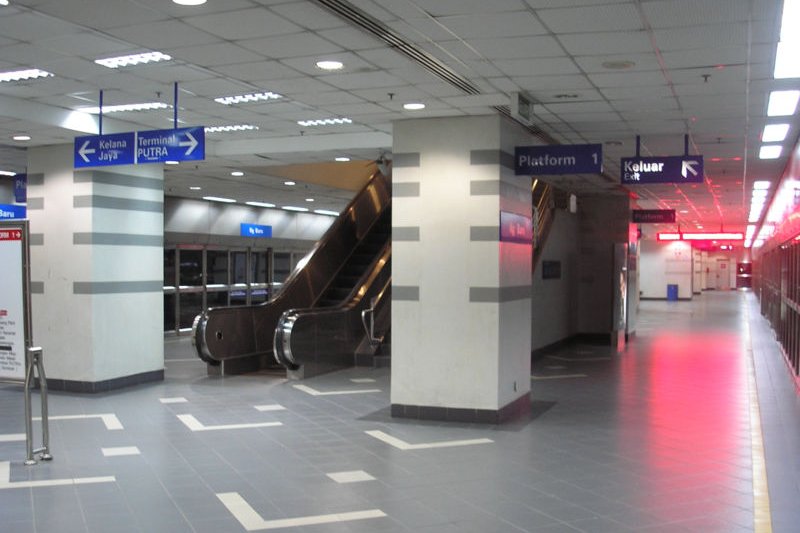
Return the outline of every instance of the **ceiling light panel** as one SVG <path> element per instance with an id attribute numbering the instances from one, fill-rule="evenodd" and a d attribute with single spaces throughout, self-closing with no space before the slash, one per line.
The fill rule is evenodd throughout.
<path id="1" fill-rule="evenodd" d="M 279 99 L 283 97 L 282 95 L 267 91 L 269 92 L 254 93 L 230 96 L 220 97 L 213 99 L 217 102 L 226 105 L 232 105 L 244 103 L 249 103 L 261 101 L 266 101 Z"/>
<path id="2" fill-rule="evenodd" d="M 800 90 L 786 90 L 784 91 L 775 91 L 771 92 L 769 97 L 767 115 L 771 117 L 774 116 L 789 116 L 794 114 L 800 97 Z"/>
<path id="3" fill-rule="evenodd" d="M 144 103 L 128 104 L 103 106 L 102 110 L 103 113 L 126 112 L 147 111 L 151 110 L 166 109 L 173 106 L 160 102 L 148 102 Z M 79 111 L 80 111 L 92 114 L 99 114 L 101 108 L 97 107 L 89 107 L 85 108 L 80 108 Z"/>
<path id="4" fill-rule="evenodd" d="M 103 59 L 96 59 L 94 63 L 113 69 L 144 64 L 172 60 L 171 56 L 162 53 L 157 51 L 152 52 L 107 58 Z"/>
<path id="5" fill-rule="evenodd" d="M 763 142 L 782 142 L 786 137 L 788 133 L 790 125 L 788 124 L 769 124 L 764 127 L 761 140 Z"/>
<path id="6" fill-rule="evenodd" d="M 297 121 L 297 125 L 298 124 L 305 127 L 312 126 L 322 126 L 343 125 L 352 124 L 352 120 L 348 118 L 326 118 L 328 119 L 307 120 L 303 120 Z"/>
<path id="7" fill-rule="evenodd" d="M 243 131 L 248 131 L 257 130 L 260 128 L 257 126 L 245 124 L 240 124 L 238 125 L 217 126 L 205 127 L 205 132 L 208 133 L 232 132 Z"/>
<path id="8" fill-rule="evenodd" d="M 0 72 L 0 82 L 11 82 L 31 79 L 51 77 L 54 76 L 52 73 L 38 69 L 26 69 L 23 70 Z"/>

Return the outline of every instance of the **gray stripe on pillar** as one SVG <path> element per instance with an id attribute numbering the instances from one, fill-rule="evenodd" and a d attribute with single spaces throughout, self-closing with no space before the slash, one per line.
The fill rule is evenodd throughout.
<path id="1" fill-rule="evenodd" d="M 128 246 L 138 246 L 163 247 L 163 237 L 158 235 L 124 234 L 120 233 L 73 233 L 73 244 L 78 245 L 105 245 Z"/>
<path id="2" fill-rule="evenodd" d="M 392 236 L 391 234 L 392 241 L 420 241 L 420 227 L 416 227 L 393 227 L 392 230 Z"/>
<path id="3" fill-rule="evenodd" d="M 470 241 L 477 242 L 499 242 L 499 238 L 500 230 L 499 226 L 470 226 Z"/>
<path id="4" fill-rule="evenodd" d="M 392 196 L 397 198 L 402 197 L 420 197 L 420 182 L 408 182 L 404 183 L 400 183 L 393 183 L 392 188 Z"/>
<path id="5" fill-rule="evenodd" d="M 83 195 L 79 196 L 75 196 L 73 200 L 73 208 L 101 208 L 131 211 L 137 211 L 162 213 L 164 207 L 162 202 L 147 201 L 96 195 Z"/>
<path id="6" fill-rule="evenodd" d="M 31 293 L 34 294 L 44 294 L 44 282 L 41 282 L 31 281 L 30 284 Z"/>
<path id="7" fill-rule="evenodd" d="M 392 168 L 405 168 L 420 167 L 420 153 L 394 153 L 392 157 Z"/>
<path id="8" fill-rule="evenodd" d="M 44 173 L 37 173 L 35 174 L 27 174 L 27 186 L 40 186 L 44 184 Z"/>
<path id="9" fill-rule="evenodd" d="M 393 284 L 391 291 L 392 291 L 391 296 L 393 301 L 419 301 L 419 286 L 398 286 Z"/>
<path id="10" fill-rule="evenodd" d="M 498 180 L 474 180 L 470 182 L 470 195 L 473 196 L 499 195 L 500 193 L 501 182 Z"/>
<path id="11" fill-rule="evenodd" d="M 44 197 L 27 197 L 27 210 L 44 210 Z"/>
<path id="12" fill-rule="evenodd" d="M 470 165 L 499 165 L 506 168 L 514 169 L 514 155 L 500 150 L 470 150 Z"/>
<path id="13" fill-rule="evenodd" d="M 75 183 L 94 183 L 114 185 L 144 189 L 159 190 L 163 190 L 163 180 L 138 176 L 134 176 L 105 171 L 81 171 L 75 173 L 73 179 Z"/>
<path id="14" fill-rule="evenodd" d="M 40 233 L 31 233 L 29 236 L 29 244 L 32 246 L 40 246 L 44 245 L 44 234 Z"/>
<path id="15" fill-rule="evenodd" d="M 473 303 L 502 303 L 519 300 L 528 299 L 532 298 L 532 287 L 528 285 L 523 286 L 493 287 L 470 287 L 469 301 Z"/>
<path id="16" fill-rule="evenodd" d="M 132 293 L 163 292 L 163 280 L 153 280 L 151 281 L 121 281 L 99 282 L 73 282 L 73 294 L 113 294 Z"/>

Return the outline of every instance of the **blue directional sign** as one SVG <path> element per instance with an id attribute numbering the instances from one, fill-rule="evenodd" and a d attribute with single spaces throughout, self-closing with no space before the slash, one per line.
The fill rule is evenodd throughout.
<path id="1" fill-rule="evenodd" d="M 0 204 L 0 220 L 26 219 L 26 206 L 10 205 L 4 204 Z"/>
<path id="2" fill-rule="evenodd" d="M 130 165 L 135 163 L 135 132 L 130 132 L 115 134 L 86 136 L 74 138 L 74 168 L 120 165 Z"/>
<path id="3" fill-rule="evenodd" d="M 267 238 L 272 238 L 272 226 L 242 223 L 240 225 L 240 236 L 246 237 Z"/>
<path id="4" fill-rule="evenodd" d="M 23 173 L 14 175 L 14 195 L 16 203 L 26 203 L 27 199 L 27 174 Z"/>
<path id="5" fill-rule="evenodd" d="M 621 183 L 631 185 L 661 183 L 704 183 L 703 155 L 683 156 L 645 157 L 621 158 Z"/>
<path id="6" fill-rule="evenodd" d="M 138 164 L 151 163 L 157 163 L 169 161 L 205 160 L 205 147 L 204 126 L 197 127 L 157 130 L 140 131 L 137 135 L 137 147 L 136 152 Z"/>
<path id="7" fill-rule="evenodd" d="M 585 144 L 583 145 L 552 145 L 515 147 L 515 175 L 547 175 L 597 173 L 602 172 L 602 144 Z"/>

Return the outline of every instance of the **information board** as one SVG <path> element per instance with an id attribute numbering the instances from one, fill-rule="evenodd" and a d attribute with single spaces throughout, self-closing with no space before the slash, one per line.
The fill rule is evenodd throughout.
<path id="1" fill-rule="evenodd" d="M 26 329 L 26 279 L 24 262 L 27 231 L 27 225 L 23 223 L 0 222 L 0 303 L 0 379 L 21 381 L 25 379 Z"/>

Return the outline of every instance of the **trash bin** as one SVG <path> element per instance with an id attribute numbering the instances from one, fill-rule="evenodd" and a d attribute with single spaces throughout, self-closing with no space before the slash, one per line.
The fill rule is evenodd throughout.
<path id="1" fill-rule="evenodd" d="M 677 301 L 678 299 L 678 285 L 676 284 L 668 284 L 667 287 L 667 300 L 670 301 Z"/>

